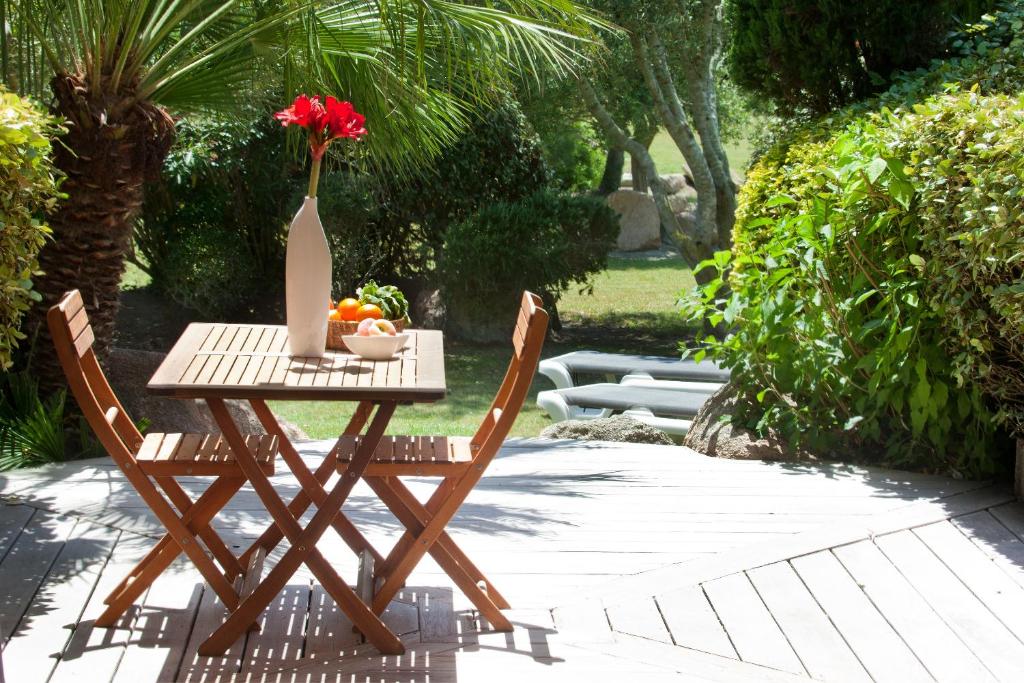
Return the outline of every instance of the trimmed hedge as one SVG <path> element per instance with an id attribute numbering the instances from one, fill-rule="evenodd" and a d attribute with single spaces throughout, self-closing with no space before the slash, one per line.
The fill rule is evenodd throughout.
<path id="1" fill-rule="evenodd" d="M 43 220 L 43 215 L 54 207 L 58 198 L 58 175 L 49 158 L 52 138 L 60 132 L 57 122 L 29 101 L 0 88 L 0 342 L 0 370 L 7 370 L 12 364 L 12 356 L 24 334 L 19 329 L 23 315 L 39 297 L 33 289 L 32 279 L 38 269 L 37 255 L 51 232 Z"/>
<path id="2" fill-rule="evenodd" d="M 759 430 L 775 430 L 791 441 L 847 458 L 854 454 L 888 464 L 982 476 L 999 469 L 1000 434 L 1024 428 L 1024 214 L 1019 177 L 1024 169 L 1024 95 L 1009 64 L 1024 62 L 1023 23 L 1015 7 L 960 40 L 961 56 L 928 72 L 904 77 L 872 113 L 861 106 L 798 129 L 765 155 L 748 173 L 737 218 L 734 254 L 721 253 L 708 265 L 720 274 L 689 303 L 690 314 L 734 326 L 725 342 L 708 340 L 711 354 L 732 369 L 734 381 L 748 397 L 734 420 Z M 883 107 L 931 91 L 952 74 L 961 83 L 904 109 Z M 728 272 L 729 294 L 721 287 Z"/>

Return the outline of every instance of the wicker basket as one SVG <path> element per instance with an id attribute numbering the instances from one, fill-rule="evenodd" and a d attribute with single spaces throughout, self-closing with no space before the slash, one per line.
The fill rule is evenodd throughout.
<path id="1" fill-rule="evenodd" d="M 328 320 L 328 332 L 326 346 L 327 350 L 349 351 L 343 340 L 343 335 L 349 335 L 356 334 L 359 322 L 349 321 L 340 321 Z M 406 319 L 390 320 L 398 333 L 403 332 L 406 326 Z"/>

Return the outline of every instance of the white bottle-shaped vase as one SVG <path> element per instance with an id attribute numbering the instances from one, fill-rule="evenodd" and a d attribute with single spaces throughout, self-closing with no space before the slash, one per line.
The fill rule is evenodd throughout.
<path id="1" fill-rule="evenodd" d="M 307 196 L 290 225 L 287 243 L 286 268 L 286 309 L 289 350 L 292 356 L 318 357 L 324 354 L 326 344 L 332 273 L 332 261 L 326 237 L 317 210 L 317 199 Z"/>

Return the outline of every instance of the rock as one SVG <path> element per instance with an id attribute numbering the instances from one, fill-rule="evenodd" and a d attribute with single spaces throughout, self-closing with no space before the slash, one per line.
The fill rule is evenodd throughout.
<path id="1" fill-rule="evenodd" d="M 684 212 L 694 211 L 696 204 L 696 192 L 680 192 L 668 196 L 667 201 L 673 213 L 677 215 Z"/>
<path id="2" fill-rule="evenodd" d="M 685 234 L 693 235 L 696 231 L 697 221 L 695 213 L 689 210 L 685 210 L 675 214 L 680 230 Z"/>
<path id="3" fill-rule="evenodd" d="M 144 388 L 166 354 L 156 352 L 118 348 L 113 348 L 105 364 L 106 373 L 112 387 L 131 419 L 138 421 L 143 418 L 149 421 L 149 432 L 215 433 L 220 431 L 205 405 L 200 401 L 174 399 L 149 395 Z M 228 408 L 243 433 L 264 433 L 265 431 L 248 403 L 236 401 L 227 401 Z M 300 428 L 282 420 L 281 425 L 286 435 L 293 440 L 305 440 L 309 438 Z"/>
<path id="4" fill-rule="evenodd" d="M 727 384 L 704 403 L 685 437 L 684 445 L 705 455 L 730 459 L 740 459 L 776 461 L 803 461 L 816 459 L 813 455 L 800 449 L 795 449 L 773 435 L 761 438 L 744 428 L 732 425 L 727 418 L 732 415 L 738 400 L 738 392 L 731 384 Z"/>
<path id="5" fill-rule="evenodd" d="M 677 174 L 669 174 L 660 177 L 667 187 L 667 191 L 670 195 L 686 191 L 687 189 L 694 190 L 694 184 L 692 179 L 688 174 L 681 173 Z"/>
<path id="6" fill-rule="evenodd" d="M 589 441 L 605 441 L 670 445 L 674 445 L 672 439 L 664 432 L 631 417 L 619 415 L 591 420 L 573 420 L 557 423 L 544 429 L 540 434 L 541 438 L 552 439 L 569 439 Z"/>
<path id="7" fill-rule="evenodd" d="M 446 309 L 439 289 L 424 289 L 418 292 L 411 306 L 410 315 L 414 327 L 425 329 L 443 329 L 446 321 Z"/>
<path id="8" fill-rule="evenodd" d="M 630 190 L 619 190 L 608 196 L 608 205 L 620 215 L 620 231 L 616 247 L 623 251 L 641 251 L 659 248 L 661 243 L 659 213 L 651 195 Z"/>

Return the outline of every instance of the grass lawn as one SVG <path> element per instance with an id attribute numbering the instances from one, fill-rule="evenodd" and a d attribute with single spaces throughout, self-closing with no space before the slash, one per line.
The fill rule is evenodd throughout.
<path id="1" fill-rule="evenodd" d="M 546 345 L 542 356 L 549 357 L 580 349 L 595 349 L 619 352 L 676 354 L 676 344 L 690 331 L 674 309 L 678 291 L 694 285 L 691 274 L 679 259 L 612 258 L 607 270 L 596 278 L 593 294 L 582 295 L 574 291 L 566 294 L 558 307 L 565 328 Z M 511 352 L 509 345 L 474 345 L 446 342 L 446 368 L 449 396 L 437 404 L 399 407 L 389 427 L 392 433 L 467 435 L 475 431 L 503 377 Z M 341 403 L 276 402 L 272 405 L 275 412 L 302 428 L 313 438 L 329 438 L 337 435 L 351 413 L 351 406 Z M 536 392 L 554 387 L 544 376 L 538 376 L 512 431 L 513 436 L 535 436 L 552 421 L 535 405 Z"/>
<path id="2" fill-rule="evenodd" d="M 650 148 L 650 152 L 660 174 L 681 173 L 685 164 L 682 155 L 666 130 L 662 129 L 655 138 Z M 745 176 L 745 171 L 753 152 L 753 145 L 745 139 L 741 139 L 724 144 L 731 170 L 741 178 Z M 628 153 L 625 168 L 629 169 Z"/>

